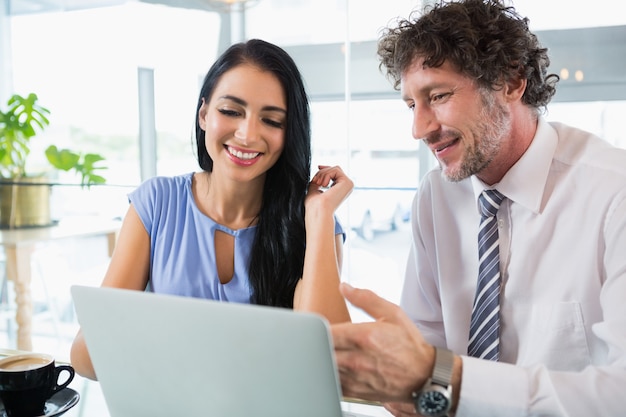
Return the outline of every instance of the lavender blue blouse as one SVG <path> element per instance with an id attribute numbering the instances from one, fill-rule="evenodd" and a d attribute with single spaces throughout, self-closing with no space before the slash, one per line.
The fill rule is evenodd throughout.
<path id="1" fill-rule="evenodd" d="M 150 264 L 150 288 L 153 292 L 233 302 L 249 303 L 251 293 L 247 263 L 256 231 L 256 226 L 234 230 L 217 223 L 199 210 L 194 200 L 191 187 L 193 173 L 171 177 L 155 177 L 148 179 L 128 196 L 149 234 L 151 243 Z M 235 239 L 234 260 L 234 274 L 232 280 L 225 284 L 221 283 L 217 275 L 214 236 L 216 229 L 231 235 Z M 335 220 L 335 233 L 345 235 L 341 224 Z"/>

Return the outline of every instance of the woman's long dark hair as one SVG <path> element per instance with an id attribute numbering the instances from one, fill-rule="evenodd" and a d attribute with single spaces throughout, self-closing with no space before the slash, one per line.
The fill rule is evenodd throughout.
<path id="1" fill-rule="evenodd" d="M 197 104 L 196 119 L 196 138 L 198 162 L 203 171 L 212 172 L 213 162 L 205 148 L 205 133 L 199 126 L 199 111 L 204 101 L 208 103 L 217 84 L 224 73 L 241 64 L 251 64 L 276 76 L 284 89 L 287 101 L 287 111 L 284 148 L 276 164 L 267 171 L 256 234 L 248 267 L 252 290 L 251 303 L 292 308 L 295 287 L 303 272 L 305 245 L 304 202 L 309 181 L 311 158 L 310 112 L 308 99 L 300 72 L 292 58 L 280 47 L 255 38 L 244 43 L 235 44 L 225 51 L 210 68 L 204 80 Z"/>

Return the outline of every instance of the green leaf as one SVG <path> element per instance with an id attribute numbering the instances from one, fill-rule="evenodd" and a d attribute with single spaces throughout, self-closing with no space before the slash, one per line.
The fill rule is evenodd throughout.
<path id="1" fill-rule="evenodd" d="M 16 94 L 12 96 L 7 102 L 8 108 L 6 112 L 0 111 L 0 147 L 3 151 L 2 159 L 0 157 L 0 174 L 12 177 L 18 177 L 26 175 L 25 169 L 26 159 L 30 151 L 30 139 L 36 135 L 38 130 L 43 130 L 49 123 L 47 116 L 51 111 L 37 104 L 38 99 L 36 94 L 31 93 L 26 98 Z"/>
<path id="2" fill-rule="evenodd" d="M 95 171 L 107 169 L 108 168 L 94 165 L 97 163 L 106 159 L 102 155 L 90 153 L 83 155 L 78 154 L 68 149 L 63 149 L 59 150 L 55 145 L 51 145 L 46 149 L 45 153 L 48 160 L 55 168 L 66 171 L 73 170 L 81 176 L 81 185 L 88 186 L 95 184 L 102 184 L 107 181 L 102 176 L 95 174 Z"/>
<path id="3" fill-rule="evenodd" d="M 51 145 L 46 149 L 45 154 L 48 160 L 55 168 L 66 171 L 75 168 L 79 161 L 80 155 L 71 151 L 67 149 L 58 150 L 55 145 Z"/>
<path id="4" fill-rule="evenodd" d="M 34 136 L 37 133 L 35 127 L 42 129 L 49 124 L 49 119 L 45 116 L 51 112 L 48 109 L 41 106 L 36 103 L 38 99 L 37 94 L 31 93 L 25 98 L 17 94 L 12 96 L 8 101 L 9 107 L 9 114 L 13 114 L 18 124 L 21 125 L 22 131 L 25 136 L 30 137 Z"/>
<path id="5" fill-rule="evenodd" d="M 103 169 L 101 168 L 94 167 L 94 166 L 97 162 L 105 160 L 105 158 L 98 154 L 89 153 L 85 155 L 84 154 L 83 164 L 85 168 L 89 170 L 94 169 Z"/>
<path id="6" fill-rule="evenodd" d="M 106 183 L 106 179 L 104 177 L 97 175 L 93 174 L 89 174 L 86 176 L 87 180 L 88 181 L 83 181 L 84 186 L 85 185 L 102 184 Z"/>

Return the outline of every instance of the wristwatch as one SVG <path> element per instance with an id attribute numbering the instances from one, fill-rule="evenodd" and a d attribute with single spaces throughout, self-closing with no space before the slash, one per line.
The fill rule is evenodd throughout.
<path id="1" fill-rule="evenodd" d="M 432 376 L 422 388 L 420 392 L 413 392 L 412 396 L 417 413 L 427 417 L 443 417 L 447 416 L 452 404 L 452 387 L 451 383 L 454 358 L 453 354 L 450 350 L 436 348 L 435 363 Z"/>

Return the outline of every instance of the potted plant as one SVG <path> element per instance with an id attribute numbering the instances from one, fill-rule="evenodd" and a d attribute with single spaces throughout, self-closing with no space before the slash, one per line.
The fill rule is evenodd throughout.
<path id="1" fill-rule="evenodd" d="M 26 163 L 31 150 L 31 140 L 49 125 L 48 115 L 50 111 L 37 103 L 38 99 L 36 94 L 32 93 L 25 97 L 15 94 L 7 101 L 7 111 L 0 110 L 0 227 L 7 228 L 50 225 L 50 181 L 42 174 L 31 174 L 26 172 Z M 84 187 L 105 183 L 105 179 L 96 172 L 107 168 L 96 165 L 105 159 L 100 155 L 91 153 L 83 154 L 66 149 L 59 149 L 54 145 L 50 145 L 45 151 L 46 159 L 54 169 L 73 171 L 80 176 L 80 185 Z"/>

